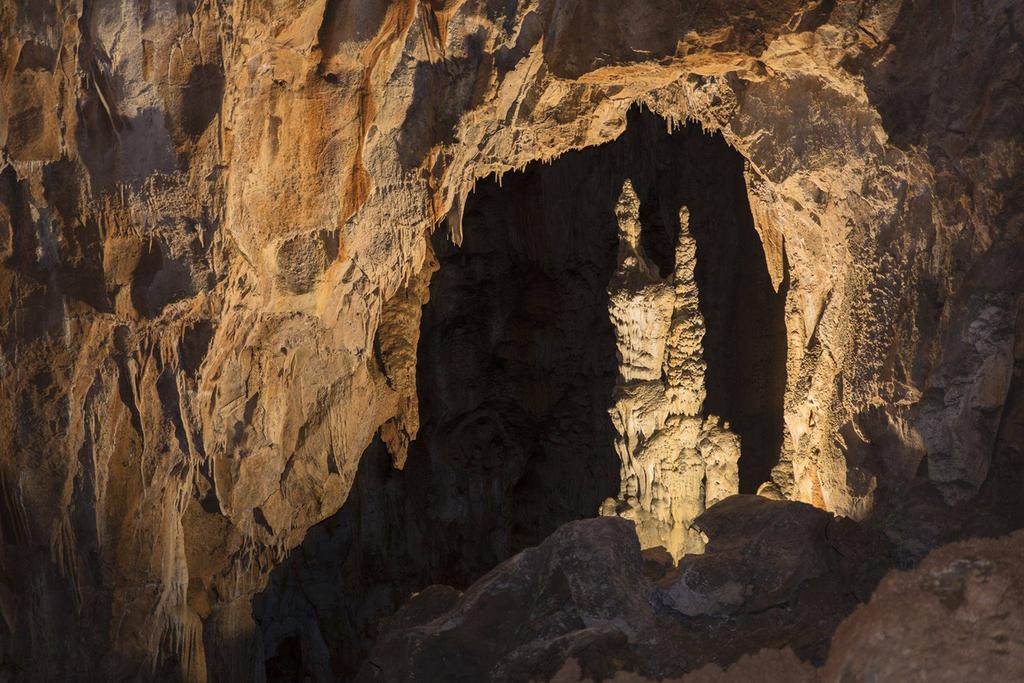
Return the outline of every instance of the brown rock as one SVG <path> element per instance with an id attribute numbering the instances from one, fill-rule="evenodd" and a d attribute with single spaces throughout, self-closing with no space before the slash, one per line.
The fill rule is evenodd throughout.
<path id="1" fill-rule="evenodd" d="M 838 627 L 821 679 L 829 681 L 910 680 L 959 681 L 977 679 L 1008 681 L 1024 678 L 1024 645 L 1019 634 L 1024 633 L 1024 573 L 1020 561 L 1024 548 L 1024 532 L 1019 531 L 1005 538 L 952 543 L 933 552 L 913 571 L 890 573 L 880 584 L 868 604 L 859 608 Z"/>
<path id="2" fill-rule="evenodd" d="M 1021 17 L 1016 0 L 960 3 L 718 0 L 686 4 L 675 0 L 353 1 L 0 0 L 0 595 L 0 676 L 48 680 L 99 679 L 230 680 L 259 640 L 244 608 L 291 549 L 346 502 L 366 447 L 381 432 L 400 466 L 420 421 L 407 357 L 420 338 L 415 311 L 432 268 L 430 237 L 443 224 L 457 243 L 475 183 L 621 137 L 633 106 L 715 132 L 745 160 L 745 194 L 780 324 L 739 316 L 741 383 L 769 401 L 780 418 L 762 430 L 758 400 L 742 407 L 760 464 L 740 470 L 740 491 L 766 490 L 852 518 L 868 518 L 891 482 L 927 477 L 950 503 L 1016 508 L 1020 470 L 1021 294 L 1024 289 Z M 784 362 L 776 374 L 757 372 L 764 347 Z"/>

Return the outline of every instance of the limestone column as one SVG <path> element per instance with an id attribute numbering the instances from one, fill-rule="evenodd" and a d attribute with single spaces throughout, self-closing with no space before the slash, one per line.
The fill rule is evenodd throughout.
<path id="1" fill-rule="evenodd" d="M 684 554 L 703 551 L 703 540 L 690 524 L 709 505 L 737 491 L 739 438 L 713 420 L 703 417 L 706 367 L 702 345 L 705 330 L 695 278 L 696 244 L 689 228 L 689 212 L 684 206 L 680 212 L 680 233 L 675 252 L 675 271 L 669 279 L 660 278 L 655 265 L 645 255 L 640 244 L 639 202 L 630 182 L 626 180 L 616 208 L 619 231 L 618 266 L 609 285 L 609 314 L 615 329 L 618 360 L 618 376 L 610 415 L 617 434 L 615 447 L 621 462 L 621 487 L 618 499 L 605 501 L 600 514 L 615 514 L 633 520 L 643 549 L 662 545 L 677 559 Z"/>

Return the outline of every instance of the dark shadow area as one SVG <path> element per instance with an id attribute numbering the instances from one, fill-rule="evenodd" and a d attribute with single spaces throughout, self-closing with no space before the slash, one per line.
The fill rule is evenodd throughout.
<path id="1" fill-rule="evenodd" d="M 433 242 L 439 264 L 422 317 L 417 358 L 417 381 L 421 426 L 403 471 L 393 469 L 391 456 L 379 438 L 366 450 L 346 504 L 336 515 L 310 530 L 304 543 L 273 572 L 268 588 L 252 604 L 263 638 L 268 680 L 352 678 L 375 640 L 380 623 L 416 592 L 435 582 L 463 588 L 513 554 L 537 544 L 566 522 L 595 515 L 602 500 L 619 492 L 619 461 L 613 447 L 614 433 L 609 414 L 617 368 L 614 334 L 608 315 L 608 284 L 616 265 L 617 231 L 614 207 L 627 177 L 641 199 L 642 242 L 665 276 L 672 272 L 680 206 L 687 205 L 698 246 L 698 283 L 707 326 L 708 410 L 731 423 L 744 440 L 741 471 L 745 491 L 767 479 L 781 443 L 785 362 L 784 293 L 774 293 L 746 201 L 742 157 L 717 136 L 691 124 L 669 135 L 664 119 L 638 110 L 631 112 L 626 132 L 616 141 L 478 183 L 465 208 L 462 245 L 454 246 L 440 229 Z"/>
<path id="2" fill-rule="evenodd" d="M 702 312 L 707 328 L 703 346 L 707 364 L 705 413 L 722 417 L 741 438 L 740 493 L 756 493 L 758 486 L 769 480 L 782 448 L 787 345 L 785 322 L 785 301 L 788 288 L 788 273 L 776 293 L 772 284 L 760 239 L 754 227 L 745 189 L 741 157 L 735 153 L 723 159 L 723 166 L 735 164 L 734 172 L 723 169 L 716 201 L 691 203 L 691 227 L 697 243 L 697 265 L 695 270 Z"/>
<path id="3" fill-rule="evenodd" d="M 221 110 L 225 81 L 223 70 L 214 64 L 201 64 L 193 67 L 183 89 L 182 98 L 181 127 L 188 136 L 196 137 L 202 134 Z"/>
<path id="4" fill-rule="evenodd" d="M 1024 48 L 1021 7 L 995 3 L 961 3 L 945 0 L 939 3 L 902 3 L 885 38 L 857 58 L 845 60 L 843 67 L 864 77 L 865 93 L 879 113 L 890 143 L 904 150 L 922 147 L 934 162 L 949 163 L 964 155 L 976 155 L 979 139 L 1019 139 L 1024 132 L 1024 108 L 1021 104 L 1018 63 L 1004 56 Z M 978 102 L 991 103 L 979 109 Z"/>

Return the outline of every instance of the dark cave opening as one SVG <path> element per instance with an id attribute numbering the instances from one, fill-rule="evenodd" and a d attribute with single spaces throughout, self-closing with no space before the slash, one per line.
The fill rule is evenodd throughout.
<path id="1" fill-rule="evenodd" d="M 396 471 L 380 438 L 367 449 L 346 504 L 336 515 L 310 530 L 305 541 L 273 573 L 267 589 L 253 603 L 268 660 L 267 680 L 290 680 L 282 671 L 298 671 L 310 677 L 352 678 L 374 642 L 379 620 L 394 613 L 410 594 L 436 582 L 463 588 L 506 558 L 541 541 L 567 521 L 596 515 L 602 500 L 619 492 L 619 464 L 609 412 L 617 370 L 614 332 L 608 316 L 608 283 L 616 266 L 617 226 L 614 209 L 625 179 L 631 180 L 640 199 L 641 243 L 664 277 L 672 271 L 681 205 L 688 207 L 697 250 L 696 275 L 705 324 L 706 411 L 729 422 L 742 439 L 740 491 L 751 492 L 768 477 L 781 447 L 786 341 L 783 314 L 785 291 L 774 292 L 747 202 L 741 155 L 694 123 L 669 133 L 663 118 L 633 109 L 624 135 L 611 143 L 566 154 L 549 164 L 534 163 L 521 171 L 479 181 L 464 212 L 462 245 L 454 246 L 440 228 L 432 243 L 440 266 L 430 282 L 430 302 L 424 307 L 417 359 L 417 384 L 421 424 L 404 469 Z"/>

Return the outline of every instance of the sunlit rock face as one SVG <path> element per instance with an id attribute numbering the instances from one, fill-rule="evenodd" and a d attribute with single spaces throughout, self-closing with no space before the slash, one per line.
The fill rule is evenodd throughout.
<path id="1" fill-rule="evenodd" d="M 704 306 L 705 416 L 718 415 L 740 439 L 738 490 L 798 501 L 881 525 L 909 563 L 946 538 L 940 519 L 964 525 L 980 510 L 1020 526 L 1024 269 L 1021 167 L 1021 17 L 1014 0 L 939 5 L 906 2 L 583 0 L 466 1 L 222 0 L 0 0 L 0 659 L 0 676 L 34 680 L 248 680 L 263 674 L 266 655 L 251 603 L 274 569 L 349 500 L 362 455 L 378 433 L 394 469 L 405 466 L 426 423 L 417 378 L 423 309 L 437 265 L 430 241 L 442 229 L 455 245 L 468 241 L 470 194 L 479 181 L 628 135 L 628 112 L 639 104 L 669 124 L 703 127 L 736 155 L 754 240 L 737 241 L 739 271 L 764 280 L 730 294 L 738 275 L 705 267 L 695 206 L 681 201 L 646 216 L 640 191 L 640 225 L 675 222 L 686 205 L 695 242 L 698 296 L 733 300 L 733 306 Z M 676 233 L 647 249 L 662 282 L 673 276 Z M 700 389 L 664 381 L 663 395 L 694 409 Z M 582 500 L 619 496 L 562 480 L 582 490 L 569 506 L 555 505 L 560 521 Z M 626 164 L 605 198 L 613 203 L 634 171 Z M 539 525 L 522 538 L 543 536 L 554 517 L 522 512 Z M 614 449 L 610 391 L 600 412 Z M 665 355 L 674 354 L 671 308 Z M 607 294 L 611 280 L 588 283 Z"/>

